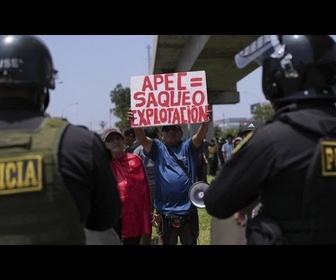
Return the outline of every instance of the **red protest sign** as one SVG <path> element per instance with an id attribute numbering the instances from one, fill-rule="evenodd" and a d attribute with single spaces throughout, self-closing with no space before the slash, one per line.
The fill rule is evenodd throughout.
<path id="1" fill-rule="evenodd" d="M 194 71 L 192 72 L 183 72 L 142 76 L 135 76 L 131 78 L 131 109 L 134 115 L 134 119 L 131 124 L 134 127 L 140 127 L 178 124 L 199 123 L 208 121 L 207 111 L 208 109 L 208 103 L 206 82 L 205 71 Z"/>

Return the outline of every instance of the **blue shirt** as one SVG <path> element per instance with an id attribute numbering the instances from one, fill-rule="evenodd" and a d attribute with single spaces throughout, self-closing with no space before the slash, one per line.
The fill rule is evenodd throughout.
<path id="1" fill-rule="evenodd" d="M 194 146 L 191 138 L 183 140 L 178 146 L 170 146 L 171 151 L 175 153 L 176 157 L 183 162 L 193 181 L 192 183 L 183 170 L 176 161 L 170 154 L 165 144 L 158 139 L 154 139 L 150 153 L 144 153 L 155 162 L 155 181 L 156 187 L 154 205 L 158 213 L 163 215 L 170 214 L 177 214 L 182 215 L 197 212 L 197 208 L 192 204 L 189 198 L 189 190 L 193 183 L 196 182 L 196 175 L 197 171 L 196 166 L 196 160 L 198 151 Z"/>

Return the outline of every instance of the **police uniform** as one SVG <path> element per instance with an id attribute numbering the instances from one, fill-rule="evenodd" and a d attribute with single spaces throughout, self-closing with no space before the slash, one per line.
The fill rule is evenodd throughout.
<path id="1" fill-rule="evenodd" d="M 22 244 L 26 245 L 47 244 L 86 244 L 84 227 L 97 231 L 104 231 L 115 225 L 120 215 L 120 209 L 121 205 L 115 179 L 109 167 L 110 156 L 99 136 L 83 127 L 73 125 L 61 119 L 47 117 L 39 105 L 26 98 L 0 97 L 0 244 Z M 0 82 L 0 86 L 5 85 L 0 91 L 6 91 L 6 86 L 12 86 L 21 83 L 24 87 L 33 81 L 44 85 L 44 80 L 39 78 L 46 70 L 42 67 L 52 68 L 50 56 L 45 46 L 35 36 L 14 36 L 12 41 L 6 36 L 0 36 Z M 51 75 L 47 75 L 49 80 L 45 87 L 53 89 Z M 1 58 L 7 56 L 7 46 L 13 58 L 8 60 Z M 46 61 L 36 59 L 42 57 L 47 52 Z M 42 62 L 43 66 L 29 64 Z M 28 73 L 26 78 L 22 73 Z"/>
<path id="2" fill-rule="evenodd" d="M 120 216 L 120 202 L 115 179 L 110 170 L 109 165 L 110 157 L 98 135 L 82 127 L 76 126 L 69 124 L 66 128 L 59 146 L 59 168 L 65 185 L 77 207 L 78 213 L 78 221 L 89 229 L 99 231 L 112 227 Z M 1 132 L 16 130 L 36 130 L 41 124 L 45 118 L 43 113 L 31 109 L 28 103 L 26 108 L 16 109 L 9 108 L 8 103 L 3 108 L 0 98 L 0 139 L 3 139 Z M 15 196 L 25 196 L 29 195 L 32 202 L 34 201 L 33 195 L 39 192 L 11 194 L 13 195 L 2 195 L 0 188 L 0 206 L 5 201 L 9 200 L 15 204 L 16 199 Z M 41 243 L 52 244 L 72 242 L 70 244 L 76 244 L 77 240 L 60 240 L 56 239 Z M 17 213 L 21 220 L 26 219 L 23 213 Z M 38 244 L 39 240 L 35 238 L 33 243 Z M 0 213 L 1 221 L 5 218 Z M 21 241 L 24 243 L 30 243 L 30 241 Z M 0 230 L 0 244 L 2 239 Z M 1 160 L 5 160 L 2 155 Z M 58 206 L 62 209 L 62 204 Z M 36 215 L 41 215 L 44 213 L 40 213 Z M 83 243 L 82 239 L 79 243 Z"/>
<path id="3" fill-rule="evenodd" d="M 205 202 L 207 210 L 210 214 L 223 219 L 228 218 L 260 196 L 263 207 L 262 214 L 283 224 L 282 229 L 290 244 L 306 244 L 309 240 L 309 231 L 308 224 L 304 225 L 302 220 L 303 196 L 308 168 L 312 160 L 319 137 L 323 133 L 320 121 L 336 118 L 336 110 L 332 106 L 285 112 L 276 116 L 273 121 L 259 128 L 245 139 L 238 145 L 239 149 L 233 155 L 230 161 L 222 167 L 222 170 L 212 183 L 212 188 L 207 191 L 205 197 Z M 336 228 L 328 231 L 333 240 L 324 239 L 326 243 L 335 242 Z M 292 124 L 279 120 L 283 118 L 289 120 Z M 332 214 L 336 216 L 336 206 Z"/>
<path id="4" fill-rule="evenodd" d="M 333 103 L 336 95 L 335 89 L 328 84 L 335 81 L 320 79 L 328 85 L 310 90 L 292 91 L 287 97 L 284 89 L 282 93 L 285 101 L 283 105 L 279 94 L 267 95 L 268 99 L 279 102 L 279 107 L 271 120 L 248 135 L 236 148 L 230 161 L 224 165 L 220 173 L 213 181 L 210 187 L 205 194 L 204 200 L 208 213 L 218 218 L 224 219 L 229 217 L 255 200 L 259 198 L 263 206 L 258 218 L 248 222 L 252 223 L 265 217 L 271 221 L 269 225 L 279 227 L 282 240 L 281 244 L 336 244 L 336 121 L 336 110 Z M 329 39 L 322 37 L 314 38 L 303 38 L 314 46 L 314 42 L 325 43 L 328 53 L 334 44 Z M 290 52 L 292 44 L 287 41 L 287 49 L 291 54 L 288 63 L 294 62 L 295 51 Z M 336 66 L 336 53 L 334 50 L 332 58 L 328 63 Z M 265 69 L 263 82 L 266 83 L 264 76 L 276 73 Z M 301 45 L 301 54 L 306 47 L 299 37 L 298 41 Z M 258 230 L 264 229 L 263 224 L 266 219 L 257 225 Z M 315 82 L 319 82 L 317 71 Z M 268 91 L 264 83 L 264 92 Z M 285 45 L 286 38 L 281 42 Z M 306 100 L 307 96 L 312 98 Z M 292 72 L 293 68 L 288 67 Z"/>

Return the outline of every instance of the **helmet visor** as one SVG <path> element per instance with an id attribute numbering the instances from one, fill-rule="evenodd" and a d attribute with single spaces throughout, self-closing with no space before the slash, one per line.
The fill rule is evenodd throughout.
<path id="1" fill-rule="evenodd" d="M 257 62 L 260 66 L 263 62 L 263 60 L 273 54 L 276 49 L 280 46 L 280 43 L 277 35 L 263 35 L 253 42 L 248 46 L 238 53 L 235 57 L 235 62 L 238 68 L 243 68 L 253 61 Z"/>
<path id="2" fill-rule="evenodd" d="M 263 35 L 253 42 L 248 46 L 238 53 L 235 57 L 235 62 L 238 68 L 243 68 L 253 61 L 255 61 L 258 65 L 262 65 L 265 58 L 269 57 L 278 58 L 282 58 L 285 53 L 285 45 L 282 45 L 278 35 Z M 336 35 L 329 35 L 335 42 L 336 40 Z"/>

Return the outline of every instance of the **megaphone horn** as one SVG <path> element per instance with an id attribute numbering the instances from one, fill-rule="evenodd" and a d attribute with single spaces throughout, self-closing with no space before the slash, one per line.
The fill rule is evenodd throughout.
<path id="1" fill-rule="evenodd" d="M 191 187 L 189 191 L 189 198 L 193 204 L 194 205 L 199 208 L 205 208 L 204 199 L 204 194 L 209 187 L 209 184 L 202 182 L 195 182 Z"/>

